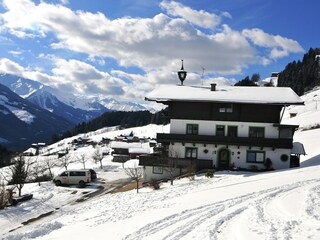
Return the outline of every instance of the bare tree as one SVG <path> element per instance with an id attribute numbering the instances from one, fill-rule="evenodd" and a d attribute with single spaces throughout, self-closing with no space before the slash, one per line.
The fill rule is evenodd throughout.
<path id="1" fill-rule="evenodd" d="M 186 168 L 188 177 L 190 181 L 193 180 L 195 180 L 196 170 L 197 170 L 196 167 L 195 161 L 194 161 L 191 159 L 187 165 Z"/>
<path id="2" fill-rule="evenodd" d="M 30 173 L 29 174 L 33 179 L 34 181 L 39 183 L 39 187 L 40 185 L 41 179 L 44 179 L 44 177 L 46 170 L 47 170 L 45 164 L 44 166 L 43 162 L 36 161 L 32 166 L 30 169 Z"/>
<path id="3" fill-rule="evenodd" d="M 76 161 L 83 164 L 83 168 L 86 169 L 86 164 L 85 166 L 86 162 L 88 162 L 89 158 L 86 157 L 88 156 L 84 153 L 80 154 L 76 159 Z"/>
<path id="4" fill-rule="evenodd" d="M 98 149 L 97 148 L 94 152 L 92 157 L 95 163 L 99 163 L 98 162 L 100 163 L 100 168 L 103 169 L 102 162 L 102 161 L 104 157 L 102 152 Z"/>
<path id="5" fill-rule="evenodd" d="M 60 167 L 64 167 L 66 171 L 67 169 L 70 164 L 75 162 L 68 153 L 66 154 L 59 159 L 60 161 L 59 165 Z"/>
<path id="6" fill-rule="evenodd" d="M 124 169 L 125 172 L 131 179 L 132 180 L 136 182 L 136 186 L 137 192 L 138 193 L 139 186 L 139 182 L 143 177 L 143 168 L 134 164 L 134 166 L 125 168 Z"/>
<path id="7" fill-rule="evenodd" d="M 46 157 L 43 162 L 44 162 L 44 164 L 46 168 L 47 171 L 48 169 L 50 179 L 54 179 L 53 178 L 52 168 L 56 167 L 58 165 L 54 158 L 50 157 Z"/>
<path id="8" fill-rule="evenodd" d="M 171 148 L 169 152 L 168 162 L 166 167 L 164 167 L 164 170 L 168 172 L 170 176 L 170 180 L 172 186 L 173 185 L 174 175 L 174 174 L 177 170 L 178 160 L 180 155 L 179 154 L 179 153 Z"/>

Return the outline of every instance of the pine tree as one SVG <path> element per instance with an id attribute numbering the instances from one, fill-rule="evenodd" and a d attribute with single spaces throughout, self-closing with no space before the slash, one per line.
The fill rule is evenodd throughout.
<path id="1" fill-rule="evenodd" d="M 15 164 L 11 167 L 12 177 L 12 181 L 11 179 L 10 184 L 12 184 L 16 186 L 19 192 L 19 196 L 21 196 L 21 192 L 23 187 L 26 182 L 28 174 L 29 163 L 27 163 L 22 155 L 20 155 L 16 160 Z"/>

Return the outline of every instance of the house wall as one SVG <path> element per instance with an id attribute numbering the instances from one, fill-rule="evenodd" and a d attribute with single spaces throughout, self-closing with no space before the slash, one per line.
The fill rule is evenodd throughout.
<path id="1" fill-rule="evenodd" d="M 235 167 L 240 168 L 244 168 L 249 169 L 253 166 L 255 166 L 259 169 L 265 169 L 264 163 L 255 163 L 247 162 L 247 151 L 254 151 L 265 152 L 265 159 L 270 158 L 273 164 L 274 169 L 282 169 L 290 167 L 290 149 L 280 149 L 276 148 L 274 149 L 267 147 L 263 148 L 255 147 L 250 148 L 246 146 L 235 146 L 229 145 L 228 149 L 230 153 L 230 166 L 234 165 Z M 184 145 L 181 143 L 176 143 L 169 145 L 169 154 L 172 157 L 185 158 L 185 152 L 187 147 L 197 148 L 197 152 L 198 154 L 197 159 L 206 160 L 212 162 L 212 167 L 218 167 L 218 156 L 219 150 L 226 148 L 226 145 L 222 145 L 206 144 L 204 147 L 204 144 L 195 144 L 185 143 Z M 289 158 L 287 161 L 283 162 L 280 158 L 282 154 L 286 154 Z"/>
<path id="2" fill-rule="evenodd" d="M 247 122 L 243 122 L 221 121 L 215 121 L 195 120 L 175 119 L 171 119 L 170 124 L 170 134 L 186 134 L 186 128 L 187 124 L 199 124 L 198 135 L 211 135 L 216 136 L 216 125 L 224 125 L 226 134 L 227 132 L 227 126 L 238 126 L 238 137 L 248 137 L 249 131 L 249 127 L 265 127 L 265 138 L 279 138 L 279 131 L 277 127 L 274 127 L 272 123 L 265 123 Z"/>
<path id="3" fill-rule="evenodd" d="M 153 170 L 154 170 L 152 166 L 145 166 L 144 169 L 144 182 L 150 182 L 152 180 L 163 180 L 168 179 L 168 181 L 171 177 L 169 172 L 164 168 L 161 169 L 163 169 L 163 173 L 162 174 L 158 173 L 154 173 Z M 180 175 L 181 173 L 180 169 L 176 169 L 173 173 L 173 176 L 176 177 Z"/>
<path id="4" fill-rule="evenodd" d="M 224 120 L 228 121 L 245 122 L 249 121 L 253 122 L 280 123 L 280 114 L 282 107 L 281 105 L 255 104 L 231 103 L 232 107 L 232 112 L 220 112 L 218 109 L 225 105 L 225 103 L 193 102 L 168 102 L 169 108 L 169 115 L 170 119 L 189 119 L 204 120 L 219 121 Z"/>

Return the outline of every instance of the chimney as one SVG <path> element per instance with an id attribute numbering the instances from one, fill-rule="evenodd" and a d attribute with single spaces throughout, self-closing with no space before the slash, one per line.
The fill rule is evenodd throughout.
<path id="1" fill-rule="evenodd" d="M 211 85 L 211 91 L 216 91 L 216 85 L 217 84 L 213 83 L 209 85 Z"/>

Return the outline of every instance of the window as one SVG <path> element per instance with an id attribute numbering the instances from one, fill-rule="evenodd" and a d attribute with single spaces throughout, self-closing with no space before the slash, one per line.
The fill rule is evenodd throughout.
<path id="1" fill-rule="evenodd" d="M 70 176 L 85 176 L 86 175 L 85 172 L 81 171 L 82 172 L 75 171 L 71 171 L 70 174 Z"/>
<path id="2" fill-rule="evenodd" d="M 247 162 L 252 163 L 264 163 L 265 159 L 265 152 L 257 151 L 247 151 Z"/>
<path id="3" fill-rule="evenodd" d="M 227 136 L 232 137 L 237 137 L 238 136 L 237 133 L 237 126 L 228 126 L 228 129 Z"/>
<path id="4" fill-rule="evenodd" d="M 219 107 L 219 112 L 222 113 L 232 113 L 233 111 L 232 104 L 224 104 Z"/>
<path id="5" fill-rule="evenodd" d="M 265 131 L 264 127 L 249 127 L 249 137 L 258 138 L 264 138 L 264 129 Z"/>
<path id="6" fill-rule="evenodd" d="M 197 157 L 197 148 L 186 148 L 185 154 L 185 158 L 192 159 L 196 159 Z"/>
<path id="7" fill-rule="evenodd" d="M 163 174 L 163 167 L 153 166 L 153 173 L 156 174 Z"/>
<path id="8" fill-rule="evenodd" d="M 198 124 L 187 124 L 187 131 L 186 131 L 188 135 L 197 135 L 198 133 Z"/>
<path id="9" fill-rule="evenodd" d="M 225 136 L 225 126 L 221 125 L 217 125 L 216 128 L 216 136 Z"/>
<path id="10" fill-rule="evenodd" d="M 68 172 L 64 172 L 59 175 L 61 176 L 68 176 Z"/>

